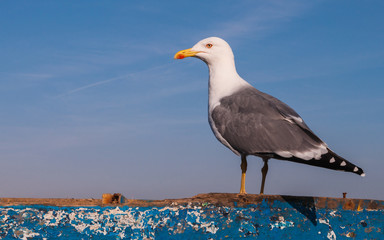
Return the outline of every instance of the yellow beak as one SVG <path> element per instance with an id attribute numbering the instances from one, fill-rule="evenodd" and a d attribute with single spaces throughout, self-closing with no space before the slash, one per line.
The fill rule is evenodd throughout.
<path id="1" fill-rule="evenodd" d="M 174 59 L 182 59 L 186 57 L 190 57 L 194 56 L 201 51 L 194 51 L 190 49 L 185 49 L 180 51 L 175 54 Z"/>

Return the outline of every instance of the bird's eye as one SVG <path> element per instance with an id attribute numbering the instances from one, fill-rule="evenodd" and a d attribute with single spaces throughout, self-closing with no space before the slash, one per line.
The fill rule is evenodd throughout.
<path id="1" fill-rule="evenodd" d="M 209 43 L 207 45 L 206 43 L 206 48 L 210 48 L 214 45 L 210 43 Z"/>

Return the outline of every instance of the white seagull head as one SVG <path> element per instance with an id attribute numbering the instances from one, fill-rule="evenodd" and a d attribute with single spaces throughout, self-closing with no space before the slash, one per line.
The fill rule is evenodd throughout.
<path id="1" fill-rule="evenodd" d="M 227 62 L 234 63 L 234 56 L 231 48 L 227 42 L 220 38 L 216 37 L 210 37 L 200 41 L 191 48 L 189 49 L 182 50 L 176 53 L 174 57 L 176 59 L 182 59 L 186 57 L 195 57 L 200 59 L 207 63 L 208 65 L 212 65 L 219 62 Z"/>

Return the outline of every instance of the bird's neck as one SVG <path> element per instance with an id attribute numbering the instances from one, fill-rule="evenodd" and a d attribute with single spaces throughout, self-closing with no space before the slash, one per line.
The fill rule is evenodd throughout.
<path id="1" fill-rule="evenodd" d="M 250 85 L 239 76 L 236 70 L 235 64 L 233 60 L 227 60 L 229 61 L 216 62 L 213 64 L 208 64 L 209 70 L 209 110 L 212 111 L 214 107 L 215 107 L 220 103 L 220 99 L 226 96 L 228 96 L 239 90 L 241 88 L 245 86 Z"/>

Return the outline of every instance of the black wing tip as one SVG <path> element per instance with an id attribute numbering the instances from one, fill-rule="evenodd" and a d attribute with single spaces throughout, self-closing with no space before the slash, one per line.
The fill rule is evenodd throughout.
<path id="1" fill-rule="evenodd" d="M 327 148 L 328 152 L 322 155 L 320 159 L 314 159 L 306 160 L 293 156 L 288 158 L 279 156 L 275 153 L 270 153 L 268 156 L 272 158 L 283 160 L 291 161 L 310 165 L 320 167 L 341 171 L 354 173 L 360 175 L 361 177 L 365 177 L 365 172 L 361 168 L 341 157 L 335 153 L 331 150 Z M 261 157 L 266 154 L 262 154 L 258 153 L 260 154 L 253 154 Z"/>
<path id="2" fill-rule="evenodd" d="M 352 172 L 361 176 L 361 177 L 365 177 L 366 175 L 364 171 L 362 171 L 364 170 L 354 165 L 352 166 L 354 167 L 353 171 L 347 170 L 348 172 Z"/>
<path id="3" fill-rule="evenodd" d="M 336 169 L 334 170 L 339 170 L 343 171 L 350 172 L 360 175 L 361 177 L 365 177 L 366 174 L 365 173 L 363 169 L 348 161 L 342 157 L 341 157 L 328 148 L 327 147 L 328 152 L 329 153 L 324 155 L 328 155 L 327 158 L 330 158 L 337 161 L 332 161 L 335 163 L 341 164 L 340 165 L 340 167 L 343 166 L 343 168 Z"/>

